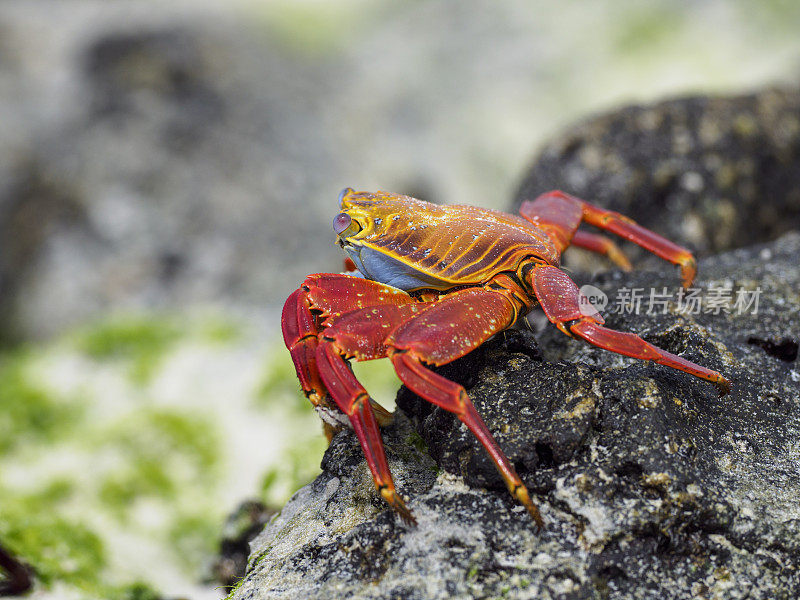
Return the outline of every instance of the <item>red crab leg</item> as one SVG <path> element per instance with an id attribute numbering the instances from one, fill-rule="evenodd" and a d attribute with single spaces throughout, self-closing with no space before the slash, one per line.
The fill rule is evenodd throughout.
<path id="1" fill-rule="evenodd" d="M 324 378 L 330 387 L 331 394 L 339 407 L 349 418 L 361 445 L 376 486 L 384 500 L 408 523 L 416 523 L 415 519 L 395 489 L 384 451 L 377 422 L 372 411 L 368 394 L 355 377 L 346 363 L 331 344 L 323 344 L 319 349 L 318 355 Z"/>
<path id="2" fill-rule="evenodd" d="M 585 249 L 598 254 L 604 255 L 619 267 L 625 271 L 630 271 L 632 267 L 630 262 L 626 256 L 610 238 L 601 235 L 590 233 L 579 229 L 576 230 L 572 239 L 571 245 Z"/>
<path id="3" fill-rule="evenodd" d="M 390 357 L 398 375 L 407 387 L 426 400 L 454 413 L 470 430 L 485 448 L 514 498 L 524 505 L 540 529 L 543 524 L 542 519 L 526 488 L 511 463 L 497 444 L 466 393 L 463 387 L 427 369 L 423 364 L 438 365 L 446 364 L 466 354 L 495 334 L 511 325 L 516 317 L 516 306 L 502 293 L 483 289 L 458 292 L 441 301 L 421 314 L 412 318 L 398 328 L 387 341 Z"/>
<path id="4" fill-rule="evenodd" d="M 685 372 L 715 384 L 723 395 L 729 393 L 730 384 L 720 373 L 695 364 L 680 357 L 658 348 L 645 341 L 635 334 L 617 331 L 603 327 L 602 317 L 592 309 L 587 310 L 588 303 L 581 301 L 582 296 L 578 287 L 564 272 L 555 267 L 547 265 L 537 265 L 532 271 L 531 282 L 538 300 L 549 320 L 565 333 L 575 335 L 596 346 L 630 357 L 653 361 Z"/>
<path id="5" fill-rule="evenodd" d="M 581 221 L 613 233 L 631 241 L 666 260 L 680 266 L 684 287 L 690 287 L 696 273 L 696 261 L 688 250 L 637 224 L 631 219 L 616 212 L 606 210 L 559 191 L 551 191 L 532 201 L 523 201 L 520 211 L 522 216 L 546 230 L 561 251 L 567 247 Z"/>
<path id="6" fill-rule="evenodd" d="M 426 309 L 429 303 L 389 305 L 366 308 L 348 313 L 333 319 L 326 330 L 317 351 L 317 362 L 320 374 L 336 404 L 349 418 L 360 443 L 377 488 L 383 498 L 406 522 L 415 523 L 414 518 L 396 491 L 387 462 L 377 422 L 371 407 L 368 393 L 356 378 L 345 359 L 367 360 L 384 357 L 387 353 L 383 341 L 390 332 L 413 314 Z"/>

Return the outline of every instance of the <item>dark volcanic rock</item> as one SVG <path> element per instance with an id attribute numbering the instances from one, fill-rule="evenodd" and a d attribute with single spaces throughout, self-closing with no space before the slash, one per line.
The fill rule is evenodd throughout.
<path id="1" fill-rule="evenodd" d="M 226 520 L 222 538 L 220 542 L 219 555 L 212 566 L 212 580 L 221 584 L 225 588 L 230 590 L 245 573 L 247 563 L 249 555 L 249 542 L 258 535 L 275 511 L 257 500 L 247 500 L 242 503 Z"/>
<path id="2" fill-rule="evenodd" d="M 479 444 L 454 417 L 402 390 L 395 424 L 384 432 L 392 469 L 420 524 L 410 529 L 379 502 L 355 439 L 348 431 L 338 436 L 325 456 L 322 476 L 298 493 L 254 542 L 248 573 L 233 598 L 552 598 L 796 598 L 800 593 L 800 372 L 795 352 L 800 336 L 800 271 L 796 268 L 800 234 L 790 234 L 768 245 L 735 251 L 701 262 L 702 312 L 688 315 L 670 301 L 664 314 L 608 314 L 609 327 L 635 332 L 660 347 L 727 374 L 733 381 L 732 394 L 720 398 L 712 385 L 659 365 L 633 360 L 575 341 L 549 328 L 539 339 L 542 354 L 529 333 L 509 331 L 441 371 L 464 384 L 500 445 L 515 464 L 541 509 L 547 525 L 538 537 L 526 513 L 511 500 Z M 676 273 L 605 274 L 592 282 L 614 299 L 618 290 L 675 285 Z M 760 289 L 758 312 L 713 310 L 711 287 L 751 291 Z M 423 440 L 439 469 L 420 450 Z"/>
<path id="3" fill-rule="evenodd" d="M 545 147 L 524 178 L 514 204 L 515 211 L 520 202 L 552 189 L 560 189 L 631 217 L 676 242 L 686 244 L 701 255 L 768 241 L 800 225 L 800 92 L 793 89 L 771 89 L 750 95 L 727 97 L 688 97 L 646 106 L 634 106 L 595 117 L 567 131 Z"/>

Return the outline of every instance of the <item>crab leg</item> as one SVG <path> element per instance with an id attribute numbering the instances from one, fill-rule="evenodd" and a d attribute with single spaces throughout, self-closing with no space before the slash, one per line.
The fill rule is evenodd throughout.
<path id="1" fill-rule="evenodd" d="M 429 302 L 403 305 L 387 305 L 356 310 L 333 319 L 324 334 L 317 350 L 317 362 L 320 374 L 336 404 L 349 419 L 358 438 L 377 488 L 383 498 L 406 522 L 415 523 L 414 518 L 395 489 L 386 458 L 378 426 L 368 394 L 350 369 L 345 359 L 369 360 L 386 356 L 386 346 L 382 343 L 387 334 L 415 313 L 427 309 Z"/>
<path id="2" fill-rule="evenodd" d="M 613 262 L 624 271 L 630 271 L 632 267 L 627 257 L 611 239 L 605 236 L 591 233 L 579 229 L 576 230 L 572 239 L 571 245 L 585 249 L 595 253 L 603 255 Z"/>
<path id="3" fill-rule="evenodd" d="M 407 387 L 422 398 L 455 414 L 470 430 L 485 448 L 513 497 L 523 504 L 540 529 L 544 523 L 536 506 L 531 500 L 528 491 L 510 462 L 496 442 L 472 403 L 463 387 L 427 369 L 423 363 L 436 366 L 446 364 L 468 353 L 496 333 L 510 326 L 516 318 L 516 306 L 504 293 L 483 289 L 454 293 L 399 327 L 386 342 L 390 348 L 389 355 L 398 375 Z"/>
<path id="4" fill-rule="evenodd" d="M 377 423 L 369 401 L 369 395 L 350 370 L 346 363 L 331 344 L 324 344 L 319 347 L 318 355 L 323 375 L 334 399 L 339 407 L 349 418 L 361 445 L 368 465 L 372 473 L 376 487 L 385 501 L 408 523 L 415 523 L 415 519 L 395 489 L 386 458 Z"/>
<path id="5" fill-rule="evenodd" d="M 730 384 L 720 373 L 695 364 L 680 357 L 653 346 L 635 334 L 617 331 L 603 327 L 603 319 L 587 302 L 574 282 L 562 271 L 555 267 L 547 265 L 537 265 L 530 276 L 533 289 L 542 308 L 550 321 L 566 334 L 577 336 L 594 345 L 630 357 L 648 360 L 680 370 L 715 384 L 722 394 L 729 394 Z"/>
<path id="6" fill-rule="evenodd" d="M 616 212 L 606 210 L 559 191 L 551 191 L 531 201 L 523 201 L 520 211 L 522 216 L 546 230 L 561 251 L 569 245 L 578 226 L 582 221 L 625 238 L 664 259 L 680 267 L 684 287 L 690 287 L 696 273 L 696 261 L 688 250 L 637 224 L 629 218 Z"/>

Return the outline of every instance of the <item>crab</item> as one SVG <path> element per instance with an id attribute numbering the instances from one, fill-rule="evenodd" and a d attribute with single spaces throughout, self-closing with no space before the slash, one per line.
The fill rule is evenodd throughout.
<path id="1" fill-rule="evenodd" d="M 349 360 L 364 361 L 388 357 L 403 384 L 418 396 L 456 415 L 483 445 L 513 497 L 524 506 L 540 530 L 544 522 L 524 483 L 488 429 L 462 386 L 431 370 L 462 357 L 513 324 L 538 305 L 561 332 L 610 351 L 677 369 L 716 385 L 722 395 L 729 392 L 729 382 L 721 374 L 656 347 L 636 335 L 605 328 L 603 318 L 559 265 L 562 252 L 571 244 L 603 255 L 624 269 L 630 269 L 630 262 L 609 237 L 578 229 L 582 222 L 617 235 L 680 267 L 683 286 L 689 288 L 696 274 L 696 260 L 688 251 L 618 213 L 609 211 L 557 190 L 522 203 L 519 216 L 466 205 L 437 205 L 399 194 L 359 192 L 347 187 L 339 195 L 340 211 L 332 222 L 337 241 L 356 270 L 351 274 L 311 274 L 286 300 L 282 313 L 282 331 L 303 391 L 324 421 L 327 438 L 346 426 L 353 427 L 380 495 L 408 524 L 416 520 L 396 489 L 387 463 L 379 427 L 390 423 L 392 415 L 373 400 L 351 370 Z"/>

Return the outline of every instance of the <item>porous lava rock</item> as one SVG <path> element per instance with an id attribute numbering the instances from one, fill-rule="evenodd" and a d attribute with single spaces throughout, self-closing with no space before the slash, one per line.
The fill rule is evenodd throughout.
<path id="1" fill-rule="evenodd" d="M 796 356 L 800 332 L 800 273 L 796 266 L 800 234 L 791 233 L 770 244 L 737 250 L 701 261 L 698 287 L 704 300 L 698 312 L 683 310 L 676 297 L 653 310 L 643 301 L 639 313 L 606 312 L 608 327 L 632 332 L 669 351 L 724 373 L 733 383 L 731 395 L 720 397 L 712 385 L 660 365 L 626 358 L 566 337 L 550 327 L 536 341 L 529 331 L 508 331 L 440 372 L 464 385 L 501 447 L 516 466 L 541 509 L 546 525 L 538 536 L 527 514 L 511 499 L 482 448 L 457 418 L 401 389 L 395 423 L 383 431 L 391 467 L 420 524 L 409 528 L 379 501 L 355 437 L 347 431 L 337 435 L 324 458 L 322 475 L 300 491 L 253 542 L 248 573 L 231 598 L 479 598 L 492 597 L 552 599 L 627 598 L 796 598 L 800 593 L 800 373 Z M 660 272 L 604 273 L 590 281 L 613 300 L 630 289 L 677 291 L 677 274 L 667 269 Z M 757 293 L 758 312 L 714 304 L 712 288 Z"/>

